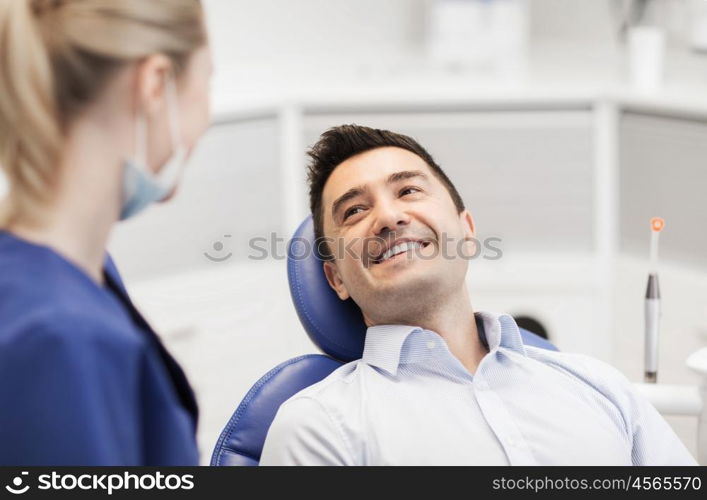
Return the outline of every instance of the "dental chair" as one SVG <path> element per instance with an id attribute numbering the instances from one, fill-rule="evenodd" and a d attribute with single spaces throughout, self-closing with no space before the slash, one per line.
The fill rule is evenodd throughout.
<path id="1" fill-rule="evenodd" d="M 303 355 L 281 363 L 259 379 L 246 395 L 226 425 L 219 438 L 212 455 L 210 466 L 253 466 L 258 465 L 267 432 L 281 404 L 301 390 L 320 381 L 344 364 L 362 357 L 366 328 L 360 310 L 352 300 L 341 301 L 328 284 L 322 268 L 322 262 L 316 253 L 313 221 L 310 215 L 298 228 L 288 246 L 287 259 L 288 280 L 291 294 L 299 318 L 310 339 L 325 353 Z M 526 330 L 520 329 L 524 344 L 557 350 L 550 342 Z"/>

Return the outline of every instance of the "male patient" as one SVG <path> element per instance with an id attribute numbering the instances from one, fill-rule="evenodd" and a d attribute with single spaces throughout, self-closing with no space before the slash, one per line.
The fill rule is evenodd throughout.
<path id="1" fill-rule="evenodd" d="M 551 351 L 524 345 L 517 326 L 510 315 L 474 311 L 465 280 L 470 256 L 477 255 L 474 222 L 451 181 L 424 148 L 409 137 L 393 132 L 346 124 L 326 131 L 309 153 L 311 160 L 308 172 L 311 211 L 317 238 L 327 241 L 323 265 L 329 284 L 343 301 L 351 298 L 361 309 L 367 328 L 363 358 L 342 366 L 320 382 L 297 393 L 281 406 L 268 433 L 260 462 L 265 465 L 697 465 L 695 461 L 668 424 L 619 371 L 605 363 L 585 355 Z"/>

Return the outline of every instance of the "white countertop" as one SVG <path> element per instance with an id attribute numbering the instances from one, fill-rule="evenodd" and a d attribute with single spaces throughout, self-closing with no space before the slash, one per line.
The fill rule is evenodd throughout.
<path id="1" fill-rule="evenodd" d="M 613 102 L 623 107 L 682 114 L 707 115 L 707 57 L 676 50 L 667 54 L 664 86 L 655 92 L 638 92 L 629 86 L 624 55 L 604 49 L 578 48 L 536 49 L 525 67 L 500 71 L 482 68 L 451 71 L 414 56 L 403 54 L 374 62 L 344 62 L 336 67 L 320 68 L 316 63 L 295 65 L 287 61 L 255 62 L 242 61 L 237 65 L 217 65 L 213 86 L 212 107 L 215 121 L 239 115 L 245 116 L 276 113 L 285 106 L 297 106 L 306 110 L 377 108 L 466 106 L 488 108 L 543 108 L 588 107 L 599 101 Z"/>

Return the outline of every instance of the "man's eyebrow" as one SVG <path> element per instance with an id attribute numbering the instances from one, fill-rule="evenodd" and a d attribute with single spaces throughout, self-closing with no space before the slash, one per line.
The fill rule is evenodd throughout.
<path id="1" fill-rule="evenodd" d="M 347 191 L 341 196 L 335 200 L 332 206 L 332 218 L 335 218 L 336 214 L 343 205 L 350 200 L 364 194 L 366 190 L 365 186 L 358 186 L 352 188 Z"/>
<path id="2" fill-rule="evenodd" d="M 335 200 L 332 206 L 332 218 L 335 218 L 336 214 L 344 204 L 354 198 L 364 194 L 367 190 L 366 186 L 357 186 L 348 190 L 341 196 Z M 424 172 L 417 170 L 412 171 L 403 171 L 395 172 L 386 178 L 386 183 L 390 184 L 404 180 L 419 177 L 425 180 L 429 177 Z"/>
<path id="3" fill-rule="evenodd" d="M 411 178 L 420 177 L 425 180 L 427 180 L 427 176 L 424 172 L 417 170 L 412 171 L 402 171 L 396 172 L 390 175 L 387 180 L 388 184 L 398 182 L 402 180 L 406 180 Z"/>

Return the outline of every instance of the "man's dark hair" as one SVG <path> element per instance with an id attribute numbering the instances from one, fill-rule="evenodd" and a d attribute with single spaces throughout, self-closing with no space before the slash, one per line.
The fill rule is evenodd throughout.
<path id="1" fill-rule="evenodd" d="M 412 152 L 424 160 L 448 191 L 459 213 L 464 210 L 464 204 L 457 190 L 450 180 L 428 152 L 416 141 L 411 137 L 386 130 L 377 129 L 351 124 L 334 127 L 324 132 L 318 141 L 307 153 L 311 160 L 307 169 L 307 174 L 309 187 L 310 209 L 313 217 L 315 237 L 317 242 L 323 241 L 323 217 L 322 196 L 324 187 L 329 177 L 336 167 L 353 156 L 375 149 L 383 147 L 397 147 Z M 327 259 L 332 259 L 327 244 L 318 246 L 321 256 Z"/>

